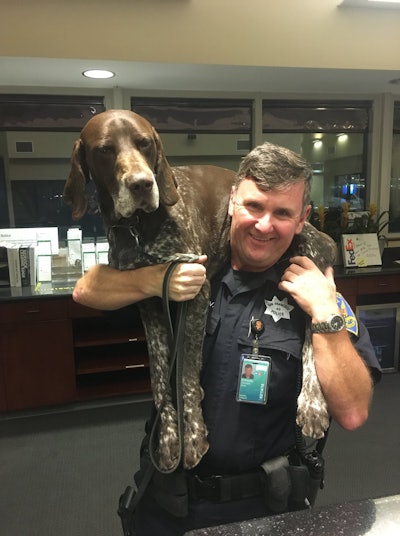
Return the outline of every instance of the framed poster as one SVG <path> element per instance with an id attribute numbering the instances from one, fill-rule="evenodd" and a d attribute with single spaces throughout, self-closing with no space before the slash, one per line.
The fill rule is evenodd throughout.
<path id="1" fill-rule="evenodd" d="M 344 267 L 362 267 L 378 265 L 382 264 L 377 235 L 376 233 L 368 233 L 364 234 L 342 234 L 342 241 L 343 261 Z"/>

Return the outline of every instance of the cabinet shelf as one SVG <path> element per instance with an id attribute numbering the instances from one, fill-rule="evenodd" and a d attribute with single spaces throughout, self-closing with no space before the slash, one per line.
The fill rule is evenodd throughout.
<path id="1" fill-rule="evenodd" d="M 94 328 L 92 327 L 84 331 L 80 329 L 75 330 L 74 337 L 74 345 L 76 348 L 83 347 L 88 347 L 105 345 L 138 342 L 144 342 L 145 338 L 143 330 L 139 329 L 133 329 L 123 328 L 104 331 L 100 327 Z"/>
<path id="2" fill-rule="evenodd" d="M 111 372 L 77 376 L 77 396 L 79 401 L 117 396 L 134 394 L 142 394 L 151 393 L 150 377 L 148 368 L 135 369 L 117 372 Z"/>
<path id="3" fill-rule="evenodd" d="M 75 353 L 76 361 L 76 374 L 81 375 L 102 372 L 114 371 L 149 367 L 149 361 L 145 343 L 142 343 L 133 353 L 131 344 L 120 345 L 116 348 L 115 346 L 107 346 L 87 348 L 84 351 L 77 349 Z"/>
<path id="4" fill-rule="evenodd" d="M 89 310 L 89 315 L 84 308 L 82 312 L 75 304 L 72 322 L 73 328 L 73 340 L 75 363 L 75 377 L 77 396 L 79 400 L 85 400 L 106 397 L 147 393 L 151 393 L 149 362 L 147 347 L 143 326 L 137 311 L 131 308 L 124 311 L 99 312 L 95 313 Z"/>

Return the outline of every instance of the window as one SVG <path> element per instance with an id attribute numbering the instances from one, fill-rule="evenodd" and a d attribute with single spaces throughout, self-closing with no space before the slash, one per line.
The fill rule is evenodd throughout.
<path id="1" fill-rule="evenodd" d="M 80 225 L 84 238 L 104 236 L 106 232 L 98 209 L 97 198 L 93 182 L 91 180 L 87 186 L 88 198 L 88 211 L 79 222 L 72 221 L 71 208 L 63 202 L 62 195 L 65 184 L 65 180 L 18 180 L 11 183 L 15 221 L 15 227 L 58 227 L 59 233 L 59 240 L 65 241 L 67 236 L 67 229 L 72 226 Z"/>
<path id="2" fill-rule="evenodd" d="M 363 101 L 353 102 L 263 101 L 263 139 L 289 148 L 300 154 L 312 165 L 313 171 L 312 203 L 314 207 L 323 206 L 330 208 L 340 207 L 344 202 L 348 202 L 352 211 L 366 210 L 367 170 L 367 153 L 371 103 Z"/>
<path id="3" fill-rule="evenodd" d="M 9 215 L 7 201 L 7 195 L 5 177 L 4 164 L 4 160 L 0 155 L 0 228 L 7 228 L 9 225 Z"/>
<path id="4" fill-rule="evenodd" d="M 104 97 L 84 96 L 42 95 L 5 95 L 0 95 L 0 130 L 45 130 L 80 131 L 86 123 L 92 116 L 105 110 Z"/>
<path id="5" fill-rule="evenodd" d="M 212 99 L 202 99 L 138 98 L 132 97 L 131 102 L 131 109 L 147 119 L 160 134 L 168 160 L 171 165 L 206 164 L 213 164 L 237 170 L 240 162 L 240 158 L 250 150 L 251 146 L 252 116 L 252 101 L 248 100 Z"/>
<path id="6" fill-rule="evenodd" d="M 400 232 L 400 101 L 396 101 L 394 105 L 393 134 L 391 169 L 390 203 L 389 208 L 389 215 L 390 221 L 389 228 L 389 232 Z"/>

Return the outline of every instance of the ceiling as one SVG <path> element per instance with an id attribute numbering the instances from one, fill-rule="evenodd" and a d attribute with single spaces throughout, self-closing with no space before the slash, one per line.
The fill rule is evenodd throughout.
<path id="1" fill-rule="evenodd" d="M 17 85 L 24 92 L 26 87 L 35 88 L 93 88 L 110 89 L 115 87 L 137 91 L 146 90 L 246 92 L 279 93 L 302 93 L 313 94 L 342 93 L 354 95 L 388 93 L 400 95 L 400 70 L 369 70 L 273 67 L 218 65 L 204 65 L 113 61 L 8 57 L 0 57 L 0 91 L 7 92 L 11 89 L 15 91 Z M 117 74 L 114 78 L 106 80 L 90 80 L 81 75 L 85 69 L 109 69 Z M 399 79 L 399 84 L 388 83 L 394 79 Z"/>

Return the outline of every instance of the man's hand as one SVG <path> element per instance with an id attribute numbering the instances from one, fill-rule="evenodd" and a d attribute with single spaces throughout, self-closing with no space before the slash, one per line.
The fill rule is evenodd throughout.
<path id="1" fill-rule="evenodd" d="M 291 294 L 301 308 L 311 317 L 313 322 L 324 321 L 331 315 L 338 311 L 336 300 L 336 287 L 333 275 L 333 267 L 328 267 L 323 274 L 311 259 L 305 256 L 297 256 L 290 259 L 291 265 L 285 270 L 278 288 Z"/>
<path id="2" fill-rule="evenodd" d="M 169 284 L 169 299 L 173 301 L 185 301 L 193 299 L 198 294 L 206 279 L 206 269 L 204 265 L 207 259 L 207 255 L 201 255 L 199 260 L 193 263 L 181 263 L 176 266 L 171 275 L 171 278 Z M 159 284 L 157 293 L 161 298 Z M 164 270 L 164 275 L 169 265 L 167 263 Z"/>

